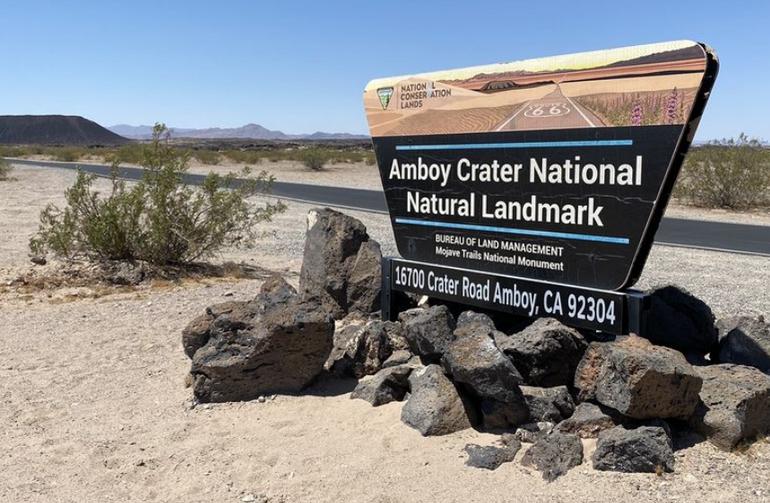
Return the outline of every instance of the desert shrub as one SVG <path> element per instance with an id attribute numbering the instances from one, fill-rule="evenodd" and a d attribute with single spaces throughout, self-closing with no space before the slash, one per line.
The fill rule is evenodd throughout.
<path id="1" fill-rule="evenodd" d="M 221 160 L 221 155 L 217 151 L 202 149 L 198 150 L 194 150 L 192 154 L 193 157 L 203 164 L 208 165 L 217 165 Z"/>
<path id="2" fill-rule="evenodd" d="M 299 156 L 299 160 L 307 167 L 312 170 L 317 171 L 323 170 L 329 159 L 328 153 L 323 149 L 316 147 L 310 147 L 300 151 Z"/>
<path id="3" fill-rule="evenodd" d="M 742 134 L 736 139 L 725 139 L 711 142 L 707 145 L 695 148 L 689 153 L 673 194 L 686 202 L 697 206 L 734 209 L 744 209 L 770 204 L 770 150 L 764 148 L 760 141 Z"/>
<path id="4" fill-rule="evenodd" d="M 30 149 L 25 147 L 19 146 L 6 146 L 0 145 L 0 157 L 12 157 L 19 158 L 27 156 L 30 154 Z"/>
<path id="5" fill-rule="evenodd" d="M 78 161 L 88 153 L 83 149 L 75 147 L 56 147 L 51 149 L 47 152 L 57 161 L 70 162 Z"/>
<path id="6" fill-rule="evenodd" d="M 5 181 L 9 179 L 12 168 L 11 164 L 0 156 L 0 181 Z"/>
<path id="7" fill-rule="evenodd" d="M 362 162 L 369 165 L 374 164 L 374 152 L 357 149 L 339 149 L 333 150 L 329 149 L 327 154 L 330 163 L 357 163 Z"/>
<path id="8" fill-rule="evenodd" d="M 258 164 L 264 155 L 261 151 L 251 150 L 227 150 L 222 153 L 222 155 L 234 162 L 250 165 Z"/>
<path id="9" fill-rule="evenodd" d="M 105 155 L 105 161 L 118 164 L 126 163 L 131 164 L 137 164 L 141 163 L 143 154 L 143 145 L 136 143 L 123 145 Z"/>
<path id="10" fill-rule="evenodd" d="M 66 206 L 62 209 L 50 204 L 41 214 L 39 230 L 29 243 L 34 255 L 50 252 L 61 257 L 120 260 L 144 260 L 157 265 L 184 264 L 211 256 L 225 246 L 250 246 L 257 238 L 257 225 L 285 209 L 282 203 L 266 203 L 262 206 L 249 204 L 248 196 L 268 191 L 273 179 L 263 172 L 253 177 L 247 168 L 240 173 L 223 176 L 211 173 L 200 187 L 186 185 L 183 176 L 187 170 L 189 156 L 168 144 L 167 130 L 163 124 L 156 124 L 152 142 L 142 146 L 141 164 L 146 171 L 142 181 L 129 186 L 117 177 L 117 164 L 113 164 L 112 188 L 104 197 L 93 188 L 94 176 L 79 171 L 75 184 L 66 191 Z"/>

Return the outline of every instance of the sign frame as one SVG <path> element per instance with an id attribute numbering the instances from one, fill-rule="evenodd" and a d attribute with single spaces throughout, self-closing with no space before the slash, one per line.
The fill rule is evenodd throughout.
<path id="1" fill-rule="evenodd" d="M 676 41 L 631 48 L 611 49 L 606 52 L 623 53 L 619 66 L 549 66 L 543 63 L 562 62 L 568 57 L 594 59 L 600 51 L 506 64 L 499 68 L 488 66 L 374 80 L 365 88 L 365 103 L 376 156 L 399 252 L 406 257 L 384 257 L 382 264 L 382 319 L 395 319 L 397 298 L 402 293 L 414 293 L 482 309 L 535 318 L 549 316 L 576 327 L 618 334 L 644 333 L 650 301 L 644 293 L 631 289 L 641 275 L 674 186 L 712 90 L 719 68 L 717 56 L 708 45 L 689 41 Z M 639 188 L 624 192 L 622 187 L 567 189 L 556 182 L 556 188 L 533 188 L 536 156 L 532 149 L 544 148 L 555 156 L 579 161 L 584 154 L 581 148 L 620 144 L 634 147 L 638 177 L 633 185 Z M 406 99 L 395 91 L 396 87 L 410 99 L 425 100 L 442 91 L 448 97 L 453 90 L 475 96 L 478 103 L 500 90 L 514 105 L 506 105 L 510 118 L 493 130 L 489 125 L 455 125 L 449 121 L 447 128 L 434 130 L 437 116 L 410 109 L 399 115 L 387 107 Z M 597 105 L 586 108 L 584 97 L 600 100 L 648 89 L 660 104 L 661 89 L 670 89 L 674 86 L 662 116 L 647 118 L 650 129 L 633 127 L 627 122 L 608 121 L 605 112 L 595 115 Z M 512 163 L 530 157 L 530 181 L 512 188 L 495 178 L 491 190 L 477 182 L 468 183 L 459 173 L 461 157 L 451 152 L 463 150 L 487 149 L 490 154 L 476 154 L 476 161 L 482 163 L 500 159 Z M 519 213 L 490 216 L 486 211 L 486 197 L 506 203 L 506 197 L 531 197 L 532 207 L 537 203 L 545 206 L 587 198 L 587 208 L 572 206 L 573 213 L 579 209 L 595 216 L 594 222 L 577 221 L 576 233 L 567 232 L 575 222 L 537 218 L 524 221 Z M 489 236 L 520 235 L 513 238 L 493 238 L 500 244 L 518 244 L 538 249 L 549 246 L 568 250 L 561 263 L 561 274 L 544 269 L 559 265 L 558 261 L 533 268 L 521 262 L 515 255 L 502 258 L 479 253 L 480 245 L 453 251 L 451 255 L 437 243 L 455 243 L 452 239 L 475 241 L 472 232 L 477 232 L 475 242 L 489 241 Z M 542 303 L 547 295 L 584 300 L 600 306 L 610 305 L 614 308 L 612 321 L 550 311 Z M 518 305 L 495 301 L 470 294 L 474 283 L 505 290 L 519 288 L 532 294 L 532 307 L 529 311 Z M 551 126 L 536 127 L 539 110 L 549 95 L 551 100 L 565 99 L 570 105 L 557 109 L 555 104 L 546 114 L 563 117 L 578 111 L 590 127 L 568 118 Z M 427 287 L 424 283 L 411 283 L 406 279 L 442 274 L 448 283 L 467 284 L 470 290 L 460 293 Z M 437 178 L 420 178 L 415 175 L 398 175 L 399 164 L 415 173 L 424 157 L 446 172 L 440 185 Z M 540 63 L 545 76 L 534 84 L 533 99 L 504 94 L 526 88 L 527 79 L 537 79 L 537 73 L 517 73 L 516 68 L 526 68 L 528 64 Z M 436 198 L 447 197 L 447 203 L 461 201 L 466 194 L 471 211 L 456 213 L 435 206 Z M 617 199 L 618 207 L 610 205 L 609 215 L 602 224 L 599 213 L 591 214 L 595 196 L 600 205 Z M 582 89 L 570 87 L 579 77 L 557 77 L 570 72 L 594 72 Z M 495 77 L 512 75 L 509 89 L 478 87 L 481 80 L 493 85 L 501 84 Z M 596 159 L 603 163 L 626 162 L 621 155 L 602 150 Z M 485 218 L 495 218 L 502 222 L 519 222 L 519 228 L 485 225 Z M 643 84 L 622 84 L 615 90 L 602 79 L 629 79 Z M 652 164 L 652 174 L 641 176 L 642 155 Z M 472 209 L 477 193 L 482 195 L 483 216 Z M 422 210 L 416 201 L 428 195 L 434 205 Z M 605 243 L 618 243 L 636 247 L 615 252 Z M 384 124 L 396 122 L 393 134 L 380 134 Z M 597 224 L 606 234 L 582 233 Z M 524 109 L 524 121 L 506 127 Z M 372 106 L 366 94 L 374 91 L 378 105 Z M 437 109 L 463 112 L 461 104 Z M 675 83 L 689 83 L 678 97 Z M 458 167 L 457 182 L 450 177 L 453 163 Z M 380 116 L 386 113 L 397 116 L 381 122 Z M 517 209 L 523 213 L 524 201 L 516 200 Z M 508 148 L 517 148 L 518 154 L 504 154 Z M 672 95 L 674 107 L 679 106 L 679 111 L 671 115 Z M 424 106 L 411 101 L 406 108 Z M 542 156 L 542 171 L 546 169 L 546 155 Z M 535 306 L 534 300 L 539 294 L 542 304 Z M 412 157 L 415 151 L 424 152 L 421 157 Z M 668 75 L 689 77 L 670 80 Z M 667 54 L 661 47 L 676 48 Z M 493 101 L 488 106 L 510 101 Z M 518 184 L 519 178 L 505 182 Z M 555 81 L 542 80 L 555 75 Z M 580 248 L 580 242 L 593 242 Z M 662 65 L 651 71 L 648 66 Z M 640 118 L 633 126 L 643 125 Z M 627 55 L 636 51 L 636 59 Z M 634 120 L 635 107 L 629 120 Z M 702 56 L 695 56 L 699 47 Z M 606 95 L 597 94 L 603 88 Z M 536 223 L 548 223 L 538 228 Z M 624 218 L 633 223 L 625 225 Z"/>

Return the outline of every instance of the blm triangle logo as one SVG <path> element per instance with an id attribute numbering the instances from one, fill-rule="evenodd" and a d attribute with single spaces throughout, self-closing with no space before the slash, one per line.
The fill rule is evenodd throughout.
<path id="1" fill-rule="evenodd" d="M 387 109 L 390 101 L 393 94 L 394 88 L 392 87 L 386 87 L 382 88 L 377 88 L 377 94 L 379 98 L 383 110 Z"/>

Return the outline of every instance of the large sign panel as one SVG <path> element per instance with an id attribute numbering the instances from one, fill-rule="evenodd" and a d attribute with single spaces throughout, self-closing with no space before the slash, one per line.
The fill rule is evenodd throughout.
<path id="1" fill-rule="evenodd" d="M 707 47 L 688 40 L 376 80 L 367 85 L 363 99 L 399 252 L 406 259 L 432 264 L 605 290 L 622 290 L 638 280 L 675 179 L 717 73 L 717 59 Z"/>

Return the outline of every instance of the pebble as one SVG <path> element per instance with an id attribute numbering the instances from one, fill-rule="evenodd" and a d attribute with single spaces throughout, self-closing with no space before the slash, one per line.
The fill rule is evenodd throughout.
<path id="1" fill-rule="evenodd" d="M 241 501 L 245 503 L 255 502 L 256 500 L 255 496 L 250 494 L 247 494 L 241 498 Z"/>
<path id="2" fill-rule="evenodd" d="M 257 399 L 259 403 L 264 403 L 266 401 L 266 397 L 261 395 Z"/>

